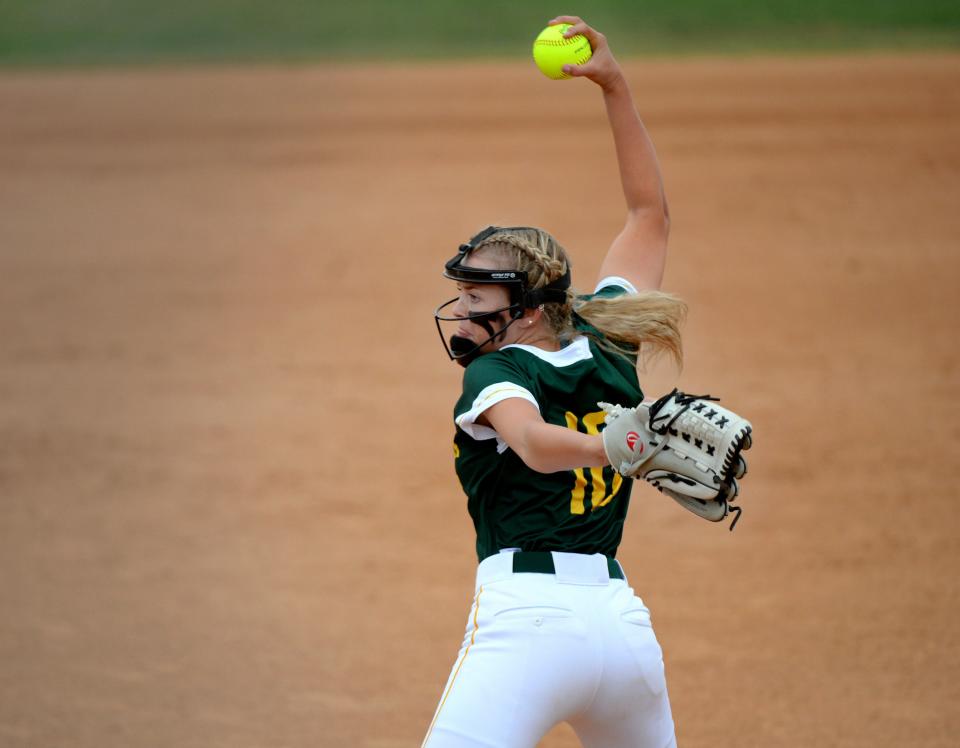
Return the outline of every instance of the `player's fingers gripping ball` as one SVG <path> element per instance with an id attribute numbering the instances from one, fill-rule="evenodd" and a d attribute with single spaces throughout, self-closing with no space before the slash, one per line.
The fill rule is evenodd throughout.
<path id="1" fill-rule="evenodd" d="M 563 65 L 582 65 L 592 58 L 592 50 L 588 39 L 580 33 L 568 38 L 563 37 L 564 32 L 571 27 L 571 24 L 563 23 L 546 27 L 537 37 L 533 45 L 533 57 L 536 64 L 543 74 L 552 79 L 566 79 L 572 77 L 563 71 Z"/>

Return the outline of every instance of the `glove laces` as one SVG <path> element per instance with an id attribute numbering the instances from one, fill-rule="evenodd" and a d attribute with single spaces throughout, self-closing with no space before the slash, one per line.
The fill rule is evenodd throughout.
<path id="1" fill-rule="evenodd" d="M 718 402 L 720 398 L 714 397 L 708 394 L 704 395 L 694 395 L 681 392 L 676 387 L 672 391 L 661 397 L 650 406 L 649 426 L 652 431 L 664 437 L 676 421 L 698 400 Z M 733 531 L 742 513 L 742 508 L 727 500 L 727 509 L 734 517 L 729 527 L 729 531 Z M 660 411 L 673 397 L 679 407 L 674 413 L 660 415 Z M 666 445 L 666 440 L 663 440 L 652 453 L 655 454 Z M 668 419 L 665 423 L 657 423 Z"/>
<path id="2" fill-rule="evenodd" d="M 690 408 L 693 403 L 699 400 L 710 401 L 719 401 L 719 399 L 710 395 L 693 395 L 684 393 L 675 388 L 671 392 L 656 400 L 650 407 L 649 423 L 651 430 L 661 435 L 665 435 L 678 418 Z M 659 415 L 660 410 L 674 397 L 679 407 L 665 424 L 660 425 L 656 423 L 666 418 L 669 414 Z"/>

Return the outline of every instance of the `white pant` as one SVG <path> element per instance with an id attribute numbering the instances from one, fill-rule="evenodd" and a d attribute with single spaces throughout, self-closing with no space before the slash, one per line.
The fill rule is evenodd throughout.
<path id="1" fill-rule="evenodd" d="M 609 578 L 604 556 L 553 553 L 557 574 L 513 573 L 509 551 L 485 559 L 478 568 L 476 594 L 467 623 L 464 641 L 423 744 L 424 748 L 532 748 L 554 726 L 567 720 L 586 748 L 665 748 L 676 745 L 673 722 L 666 688 L 662 652 L 653 631 L 648 610 L 625 581 Z"/>

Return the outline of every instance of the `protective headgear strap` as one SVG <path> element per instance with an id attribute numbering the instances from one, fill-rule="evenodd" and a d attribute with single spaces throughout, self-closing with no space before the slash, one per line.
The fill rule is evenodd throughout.
<path id="1" fill-rule="evenodd" d="M 458 253 L 445 264 L 444 276 L 451 279 L 474 284 L 499 284 L 508 286 L 511 297 L 511 305 L 518 305 L 522 308 L 535 308 L 543 304 L 553 302 L 562 303 L 566 301 L 567 291 L 571 284 L 571 277 L 569 263 L 564 274 L 544 287 L 530 290 L 527 285 L 528 276 L 524 270 L 495 270 L 466 267 L 462 264 L 468 254 L 493 235 L 502 232 L 516 230 L 528 230 L 528 227 L 500 227 L 490 225 L 459 246 Z"/>

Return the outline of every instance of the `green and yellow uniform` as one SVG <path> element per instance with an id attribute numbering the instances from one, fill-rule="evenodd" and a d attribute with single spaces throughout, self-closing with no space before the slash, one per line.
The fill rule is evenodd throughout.
<path id="1" fill-rule="evenodd" d="M 559 551 L 615 557 L 628 508 L 632 481 L 622 479 L 611 467 L 587 467 L 547 474 L 533 471 L 501 440 L 493 429 L 474 422 L 487 408 L 507 398 L 520 397 L 535 404 L 545 422 L 595 435 L 602 429 L 604 415 L 597 402 L 634 404 L 642 400 L 635 362 L 606 350 L 588 337 L 580 334 L 559 351 L 552 352 L 525 345 L 510 345 L 479 357 L 465 369 L 463 392 L 454 409 L 456 428 L 454 446 L 456 471 L 468 499 L 468 508 L 477 533 L 476 551 L 481 561 L 507 547 L 530 551 Z M 626 292 L 623 287 L 607 285 L 597 295 L 615 295 Z"/>

